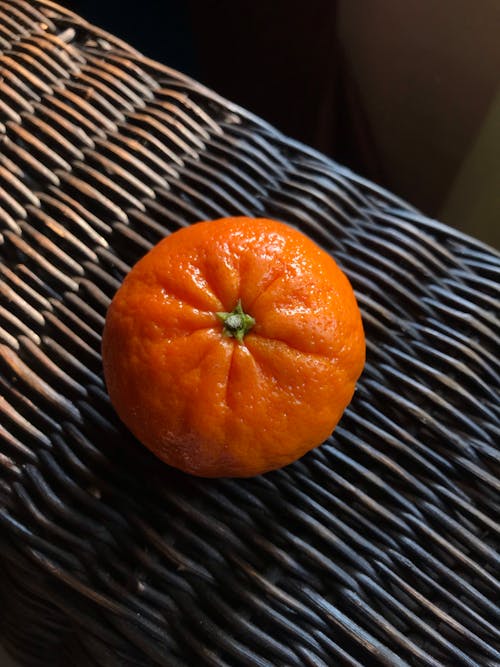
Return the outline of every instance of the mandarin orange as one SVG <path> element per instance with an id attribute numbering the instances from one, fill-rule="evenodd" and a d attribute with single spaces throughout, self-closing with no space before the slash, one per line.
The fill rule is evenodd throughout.
<path id="1" fill-rule="evenodd" d="M 188 473 L 206 477 L 251 476 L 282 467 L 319 445 L 330 435 L 352 397 L 365 360 L 365 341 L 360 313 L 351 285 L 330 255 L 302 233 L 279 221 L 238 217 L 198 223 L 170 234 L 151 250 L 132 268 L 112 301 L 107 314 L 102 345 L 104 373 L 109 396 L 120 418 L 136 437 L 165 462 Z"/>

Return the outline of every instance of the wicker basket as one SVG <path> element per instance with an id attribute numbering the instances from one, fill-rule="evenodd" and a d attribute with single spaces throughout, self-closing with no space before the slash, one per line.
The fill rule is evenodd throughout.
<path id="1" fill-rule="evenodd" d="M 273 128 L 184 76 L 143 57 L 123 43 L 49 1 L 0 1 L 0 234 L 2 262 L 0 268 L 0 638 L 23 665 L 192 666 L 324 667 L 334 665 L 500 665 L 498 555 L 499 477 L 499 255 L 482 244 L 425 217 L 389 193 L 276 132 Z M 107 305 L 127 270 L 149 247 L 170 231 L 194 221 L 236 213 L 280 218 L 299 227 L 335 255 L 355 287 L 363 313 L 368 343 L 368 362 L 353 403 L 328 442 L 287 469 L 249 480 L 197 480 L 160 465 L 120 424 L 110 406 L 101 374 L 100 337 Z"/>

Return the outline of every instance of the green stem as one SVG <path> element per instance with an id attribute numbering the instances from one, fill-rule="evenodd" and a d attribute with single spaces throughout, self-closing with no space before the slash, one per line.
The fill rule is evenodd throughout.
<path id="1" fill-rule="evenodd" d="M 243 311 L 240 299 L 238 302 L 232 312 L 217 312 L 216 315 L 223 323 L 223 335 L 236 338 L 237 341 L 241 342 L 243 338 L 255 324 L 255 319 Z"/>

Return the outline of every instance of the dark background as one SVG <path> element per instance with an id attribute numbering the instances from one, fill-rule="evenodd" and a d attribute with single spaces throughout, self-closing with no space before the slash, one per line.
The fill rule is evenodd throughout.
<path id="1" fill-rule="evenodd" d="M 276 0 L 264 2 L 244 0 L 142 0 L 138 3 L 115 0 L 61 0 L 64 5 L 132 44 L 138 50 L 203 82 L 225 96 L 260 115 L 287 134 L 313 146 L 401 196 L 425 212 L 500 247 L 500 3 L 496 0 L 387 0 Z"/>

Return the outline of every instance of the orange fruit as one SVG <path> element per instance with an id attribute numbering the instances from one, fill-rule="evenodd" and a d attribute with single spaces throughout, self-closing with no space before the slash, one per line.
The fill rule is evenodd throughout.
<path id="1" fill-rule="evenodd" d="M 240 217 L 201 222 L 175 232 L 161 241 L 132 268 L 112 301 L 107 314 L 102 344 L 104 374 L 110 399 L 121 419 L 137 438 L 165 462 L 188 473 L 206 477 L 250 477 L 288 464 L 324 441 L 330 435 L 350 401 L 365 361 L 365 341 L 360 313 L 350 283 L 329 254 L 296 229 L 276 221 Z"/>

